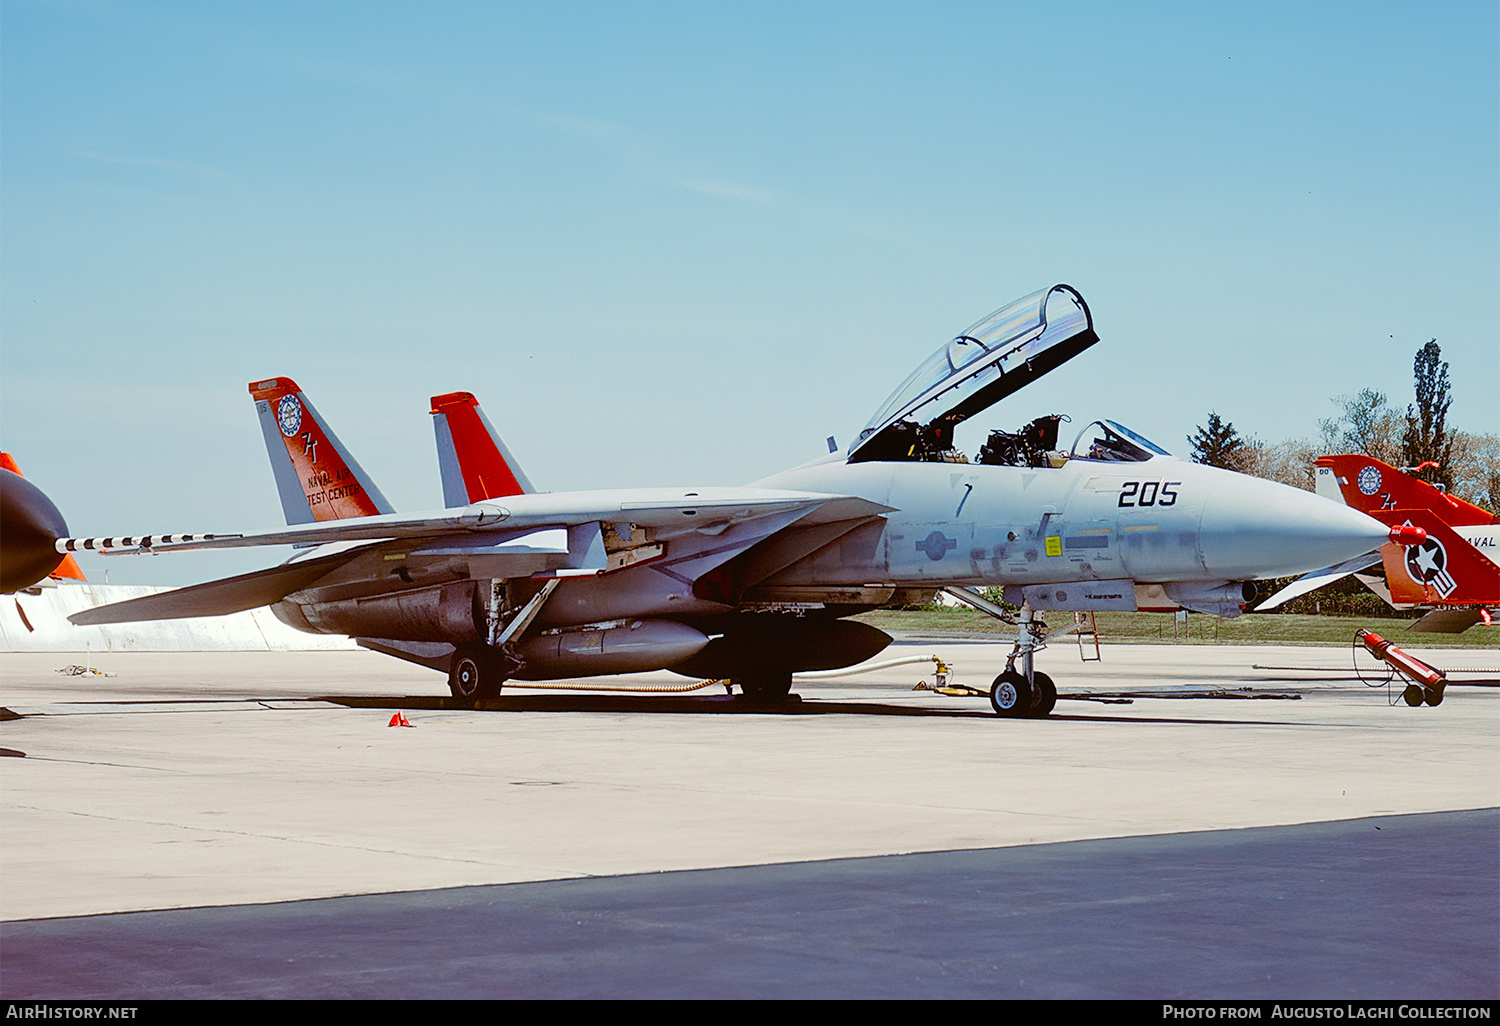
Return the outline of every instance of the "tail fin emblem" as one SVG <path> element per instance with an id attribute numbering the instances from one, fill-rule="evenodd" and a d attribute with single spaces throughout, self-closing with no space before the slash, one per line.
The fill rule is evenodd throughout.
<path id="1" fill-rule="evenodd" d="M 249 386 L 287 524 L 302 524 L 393 512 L 391 506 L 292 379 L 280 377 L 253 383 Z"/>
<path id="2" fill-rule="evenodd" d="M 287 395 L 280 400 L 277 407 L 277 417 L 278 425 L 283 435 L 289 438 L 297 436 L 301 426 L 302 414 L 302 406 L 295 395 Z"/>
<path id="3" fill-rule="evenodd" d="M 1430 538 L 1421 544 L 1407 547 L 1405 552 L 1406 568 L 1412 579 L 1426 586 L 1435 587 L 1440 597 L 1446 599 L 1457 588 L 1457 583 L 1447 570 L 1447 554 L 1443 546 L 1435 539 Z"/>

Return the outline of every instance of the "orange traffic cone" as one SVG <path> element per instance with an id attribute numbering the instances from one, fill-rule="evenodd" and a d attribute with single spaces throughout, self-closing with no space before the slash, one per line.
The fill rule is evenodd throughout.
<path id="1" fill-rule="evenodd" d="M 408 727 L 412 726 L 408 721 L 403 712 L 398 711 L 391 719 L 388 726 L 393 727 Z"/>

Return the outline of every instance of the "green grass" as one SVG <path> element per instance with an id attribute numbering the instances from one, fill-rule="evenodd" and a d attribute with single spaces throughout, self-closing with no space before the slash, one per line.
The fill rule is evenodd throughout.
<path id="1" fill-rule="evenodd" d="M 1248 614 L 1230 620 L 1190 613 L 1185 624 L 1176 622 L 1171 614 L 1114 612 L 1095 614 L 1100 642 L 1118 644 L 1348 645 L 1357 630 L 1367 629 L 1402 646 L 1427 648 L 1500 648 L 1500 626 L 1475 626 L 1461 634 L 1411 633 L 1407 628 L 1416 618 L 1404 619 L 1287 614 Z M 1014 635 L 1015 628 L 972 609 L 875 610 L 852 618 L 889 632 L 976 637 Z M 1051 628 L 1056 629 L 1072 623 L 1072 613 L 1055 612 L 1044 617 Z"/>

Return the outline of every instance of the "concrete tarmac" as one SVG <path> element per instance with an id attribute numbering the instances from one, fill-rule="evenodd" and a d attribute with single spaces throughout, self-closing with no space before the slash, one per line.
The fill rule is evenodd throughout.
<path id="1" fill-rule="evenodd" d="M 19 716 L 0 724 L 0 824 L 0 996 L 651 996 L 1500 997 L 1500 818 L 1500 783 L 1500 688 L 1456 686 L 1441 707 L 1410 708 L 1351 678 L 1349 649 L 1107 646 L 1098 663 L 1061 644 L 1039 657 L 1063 696 L 1048 720 L 999 720 L 984 699 L 912 690 L 931 663 L 796 685 L 802 701 L 772 712 L 708 690 L 681 696 L 512 689 L 482 710 L 449 708 L 441 675 L 367 652 L 110 655 L 85 677 L 55 673 L 80 657 L 0 655 L 0 704 Z M 924 640 L 882 654 L 942 654 L 959 681 L 982 687 L 1003 666 L 1006 645 Z M 1410 648 L 1459 677 L 1494 681 L 1495 652 Z M 664 674 L 614 679 L 617 686 L 681 686 L 682 678 Z M 412 727 L 386 726 L 399 710 Z"/>

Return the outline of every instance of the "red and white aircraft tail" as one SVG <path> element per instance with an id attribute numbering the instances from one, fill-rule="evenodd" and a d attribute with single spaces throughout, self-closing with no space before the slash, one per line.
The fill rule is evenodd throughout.
<path id="1" fill-rule="evenodd" d="M 481 409 L 476 398 L 469 392 L 454 392 L 430 398 L 445 506 L 451 508 L 464 506 L 487 499 L 535 492 L 534 488 Z"/>
<path id="2" fill-rule="evenodd" d="M 1316 460 L 1319 490 L 1394 527 L 1411 526 L 1424 529 L 1427 539 L 1416 544 L 1389 544 L 1381 548 L 1388 602 L 1399 608 L 1435 607 L 1410 628 L 1420 632 L 1460 632 L 1477 623 L 1493 623 L 1491 608 L 1500 606 L 1500 518 L 1476 505 L 1446 494 L 1432 485 L 1373 458 L 1355 454 L 1328 455 Z"/>
<path id="3" fill-rule="evenodd" d="M 1371 457 L 1357 454 L 1322 455 L 1316 462 L 1316 491 L 1368 514 L 1394 527 L 1403 521 L 1393 518 L 1394 511 L 1419 509 L 1431 512 L 1438 520 L 1453 527 L 1497 524 L 1500 518 L 1482 508 L 1447 494 L 1434 486 Z"/>
<path id="4" fill-rule="evenodd" d="M 294 525 L 392 513 L 393 508 L 291 378 L 279 377 L 250 383 L 248 387 L 256 407 L 287 524 Z"/>
<path id="5" fill-rule="evenodd" d="M 1415 631 L 1459 632 L 1476 623 L 1493 623 L 1490 607 L 1500 607 L 1500 566 L 1475 544 L 1424 510 L 1397 510 L 1405 523 L 1424 528 L 1427 540 L 1415 545 L 1388 544 L 1381 549 L 1391 603 L 1398 607 L 1437 607 L 1410 628 Z M 1494 556 L 1497 531 L 1492 530 L 1480 539 Z"/>

